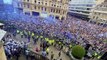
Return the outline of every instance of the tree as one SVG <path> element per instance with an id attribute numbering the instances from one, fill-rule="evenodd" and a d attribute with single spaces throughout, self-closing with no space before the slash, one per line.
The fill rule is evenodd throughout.
<path id="1" fill-rule="evenodd" d="M 72 49 L 72 53 L 73 57 L 74 57 L 78 59 L 82 59 L 83 58 L 85 54 L 85 50 L 82 46 L 78 45 L 76 47 L 75 45 Z"/>

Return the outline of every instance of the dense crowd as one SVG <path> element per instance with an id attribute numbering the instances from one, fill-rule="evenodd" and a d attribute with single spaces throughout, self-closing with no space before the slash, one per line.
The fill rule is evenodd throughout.
<path id="1" fill-rule="evenodd" d="M 3 39 L 2 41 L 4 43 L 4 50 L 5 50 L 5 54 L 6 54 L 7 60 L 20 60 L 20 59 L 24 59 L 24 60 L 48 60 L 48 58 L 47 59 L 45 55 L 47 55 L 47 53 L 44 53 L 45 52 L 44 49 L 42 50 L 41 51 L 36 47 L 35 50 L 33 52 L 32 49 L 28 46 L 29 44 L 27 42 L 24 42 L 24 41 L 19 41 L 19 40 L 17 40 L 14 38 L 15 36 L 9 33 L 6 34 L 6 36 Z M 41 52 L 41 54 L 38 53 L 35 53 L 35 52 L 39 52 L 40 51 Z M 44 47 L 43 48 L 46 48 L 46 46 L 43 45 Z M 45 44 L 43 42 L 41 44 Z M 36 40 L 38 40 L 37 38 Z M 34 43 L 35 45 L 36 43 Z M 24 38 L 25 36 L 23 37 Z M 22 38 L 21 36 L 20 36 Z M 18 34 L 18 33 L 17 33 Z M 46 43 L 45 43 L 46 44 Z"/>
<path id="2" fill-rule="evenodd" d="M 8 35 L 7 35 L 2 39 L 3 41 L 2 42 L 4 43 L 4 47 L 5 53 L 7 57 L 7 60 L 12 60 L 14 56 L 16 59 L 17 60 L 19 60 L 19 58 L 22 52 L 22 47 L 24 49 L 25 46 L 27 46 L 25 43 L 21 42 L 19 42 L 13 39 L 9 33 Z M 24 51 L 24 50 L 23 49 L 23 51 Z"/>
<path id="3" fill-rule="evenodd" d="M 20 43 L 15 41 L 15 40 L 10 39 L 6 41 L 5 42 L 4 46 L 6 57 L 7 55 L 7 60 L 13 59 L 12 58 L 12 56 L 16 57 L 16 60 L 18 60 L 20 56 L 22 48 Z"/>
<path id="4" fill-rule="evenodd" d="M 33 40 L 33 45 L 36 47 L 33 48 L 29 46 L 31 44 L 29 44 L 31 41 L 26 42 L 28 41 L 26 40 L 30 38 L 27 37 L 30 35 L 25 36 L 27 35 L 23 35 L 23 38 L 22 35 L 20 35 L 20 32 L 15 33 L 20 36 L 20 38 L 18 36 L 18 40 L 16 36 L 16 35 L 9 33 L 5 34 L 7 35 L 2 39 L 3 44 L 4 42 L 4 47 L 7 58 L 7 60 L 11 60 L 16 59 L 14 60 L 19 60 L 22 58 L 20 57 L 24 57 L 21 59 L 32 60 L 46 60 L 50 59 L 50 60 L 54 59 L 55 60 L 54 57 L 54 51 L 51 51 L 51 54 L 49 51 L 49 47 L 53 45 L 55 47 L 59 47 L 60 51 L 62 48 L 60 46 L 56 46 L 56 42 L 53 42 L 53 40 L 49 40 L 49 38 L 45 38 L 42 36 L 38 36 L 38 37 L 31 34 L 30 36 L 31 38 L 30 39 L 32 40 Z M 59 50 L 58 57 L 61 57 L 61 51 L 60 52 Z M 50 54 L 52 56 L 49 58 L 46 57 Z M 26 41 L 22 40 L 20 42 L 21 37 L 23 40 L 24 37 Z M 40 40 L 40 45 L 37 46 L 37 44 Z"/>
<path id="5" fill-rule="evenodd" d="M 23 20 L 7 20 L 7 23 L 6 24 L 8 28 L 10 25 L 15 26 L 14 28 L 21 31 L 22 30 L 24 30 L 28 32 L 29 32 L 29 31 L 34 33 L 37 34 L 43 35 L 46 36 L 50 36 L 50 37 L 58 39 L 62 41 L 62 40 L 68 44 L 72 42 L 75 42 L 73 43 L 83 45 L 87 44 L 91 44 L 94 49 L 95 47 L 95 50 L 97 50 L 101 52 L 106 52 L 107 48 L 107 41 L 106 43 L 107 35 L 107 27 L 97 26 L 99 25 L 88 23 L 90 22 L 83 21 L 80 19 L 74 17 L 68 16 L 66 20 L 61 21 L 59 20 L 53 20 L 55 21 L 53 22 L 49 21 L 51 20 L 52 20 L 54 19 L 51 19 L 48 21 L 46 21 L 47 19 L 42 18 L 38 17 L 34 18 L 35 17 L 28 17 L 30 18 L 26 17 L 21 19 Z M 11 30 L 14 34 L 16 31 L 13 31 Z M 7 29 L 9 32 L 10 30 L 11 29 Z M 25 31 L 21 32 L 23 33 Z M 27 20 L 25 19 L 27 18 Z"/>
<path id="6" fill-rule="evenodd" d="M 78 42 L 79 41 L 80 42 L 84 41 L 83 44 L 84 42 L 86 43 L 89 43 L 97 47 L 99 47 L 97 48 L 104 50 L 102 49 L 106 50 L 107 49 L 106 45 L 107 46 L 106 42 L 103 41 L 107 39 L 107 27 L 98 26 L 97 24 L 92 24 L 88 22 L 84 21 L 80 20 L 82 19 L 73 18 L 75 17 L 71 17 L 67 20 L 69 21 L 63 21 L 67 23 L 64 24 L 68 24 L 69 28 L 68 29 L 74 34 L 76 34 Z M 86 41 L 88 42 L 86 42 L 85 41 Z"/>

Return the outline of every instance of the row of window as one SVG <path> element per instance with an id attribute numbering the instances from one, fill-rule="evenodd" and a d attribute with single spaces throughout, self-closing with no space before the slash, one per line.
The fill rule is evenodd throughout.
<path id="1" fill-rule="evenodd" d="M 89 14 L 91 12 L 86 11 L 82 11 L 76 10 L 69 10 L 71 11 L 83 13 Z"/>
<path id="2" fill-rule="evenodd" d="M 49 2 L 53 2 L 64 3 L 68 2 L 68 0 L 64 1 L 66 0 L 49 0 Z M 22 1 L 30 2 L 32 0 L 24 0 Z M 33 0 L 34 2 L 39 1 L 44 1 L 42 0 Z M 48 0 L 45 1 L 47 2 Z"/>
<path id="3" fill-rule="evenodd" d="M 64 7 L 65 5 L 61 3 L 60 2 L 57 6 L 57 4 L 53 2 L 49 2 L 45 1 L 46 2 L 38 0 L 34 0 L 34 3 L 41 5 L 48 6 L 57 7 L 58 8 L 62 8 L 62 5 L 65 9 L 67 7 Z M 25 1 L 27 0 L 23 0 L 26 2 L 30 2 L 30 0 Z M 51 5 L 48 4 L 52 3 L 51 4 Z"/>
<path id="4" fill-rule="evenodd" d="M 49 1 L 48 3 L 46 2 L 45 2 L 41 1 L 43 2 L 37 1 L 39 2 L 36 1 L 34 2 L 40 5 L 43 5 L 48 6 Z M 50 6 L 54 7 L 61 8 L 61 5 L 57 5 L 52 3 Z"/>
<path id="5" fill-rule="evenodd" d="M 93 16 L 93 20 L 94 19 L 98 21 L 107 23 L 107 20 L 100 19 L 98 16 Z"/>
<path id="6" fill-rule="evenodd" d="M 48 11 L 52 12 L 53 13 L 60 13 L 58 14 L 62 13 L 65 14 L 67 12 L 65 11 L 61 12 L 61 10 L 59 9 L 51 8 L 48 10 L 46 7 L 34 6 L 34 9 L 37 10 Z M 31 6 L 28 4 L 18 4 L 18 7 L 22 7 L 30 9 Z"/>
<path id="7" fill-rule="evenodd" d="M 107 9 L 107 5 L 99 5 L 99 7 L 106 7 Z"/>
<path id="8" fill-rule="evenodd" d="M 69 9 L 73 10 L 71 9 L 75 10 L 73 9 L 84 10 L 91 10 L 91 8 L 87 8 L 81 7 L 70 7 Z"/>
<path id="9" fill-rule="evenodd" d="M 100 13 L 98 13 L 94 12 L 95 15 L 100 15 Z"/>
<path id="10" fill-rule="evenodd" d="M 61 11 L 60 9 L 49 8 L 51 9 L 48 8 L 48 9 L 45 7 L 34 6 L 35 10 L 37 9 L 40 10 L 45 11 L 49 11 L 53 13 L 59 13 L 60 15 Z M 63 11 L 63 14 L 67 13 L 65 12 L 67 11 Z"/>
<path id="11" fill-rule="evenodd" d="M 71 4 L 68 6 L 82 6 L 91 7 L 95 4 Z"/>
<path id="12" fill-rule="evenodd" d="M 107 15 L 107 14 L 99 13 L 94 12 L 94 15 L 102 17 L 106 17 Z"/>

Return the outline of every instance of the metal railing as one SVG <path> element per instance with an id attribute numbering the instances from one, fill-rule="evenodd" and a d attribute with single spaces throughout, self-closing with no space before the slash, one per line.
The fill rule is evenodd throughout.
<path id="1" fill-rule="evenodd" d="M 33 55 L 34 54 L 35 59 L 38 60 L 50 60 L 46 57 L 45 57 L 38 53 L 36 53 L 33 51 L 32 50 L 30 54 Z"/>

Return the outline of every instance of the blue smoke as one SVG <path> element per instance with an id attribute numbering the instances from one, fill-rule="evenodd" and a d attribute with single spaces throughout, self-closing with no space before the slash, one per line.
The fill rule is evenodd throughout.
<path id="1" fill-rule="evenodd" d="M 12 0 L 3 0 L 4 4 L 12 4 Z"/>

